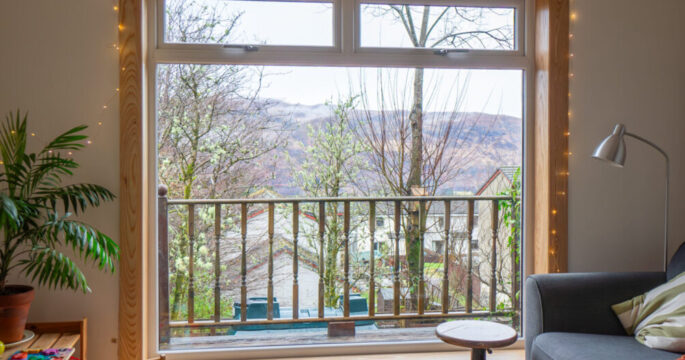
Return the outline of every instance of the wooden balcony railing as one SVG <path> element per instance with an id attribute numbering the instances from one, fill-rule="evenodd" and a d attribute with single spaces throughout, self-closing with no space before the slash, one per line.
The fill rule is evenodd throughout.
<path id="1" fill-rule="evenodd" d="M 506 316 L 521 309 L 515 300 L 513 309 L 497 310 L 497 258 L 499 230 L 499 202 L 513 200 L 504 196 L 411 196 L 387 197 L 309 198 L 249 199 L 166 199 L 167 189 L 161 186 L 158 193 L 158 231 L 159 333 L 161 343 L 169 342 L 171 328 L 213 328 L 246 324 L 257 325 L 345 321 L 459 318 L 494 316 Z M 302 204 L 318 204 L 316 217 L 319 249 L 323 249 L 326 232 L 326 204 L 342 204 L 343 261 L 342 316 L 324 316 L 324 251 L 318 251 L 318 317 L 299 318 L 298 239 L 300 235 L 299 215 Z M 400 260 L 400 242 L 402 231 L 403 204 L 415 204 L 419 218 L 423 217 L 428 202 L 444 202 L 442 237 L 444 241 L 441 303 L 440 311 L 426 311 L 424 268 L 424 251 L 420 251 L 417 305 L 415 312 L 401 312 L 400 303 Z M 268 244 L 267 319 L 247 319 L 248 292 L 247 273 L 248 205 L 264 205 L 268 214 L 267 236 Z M 214 207 L 213 235 L 214 247 L 214 313 L 211 319 L 196 320 L 195 315 L 195 271 L 194 252 L 196 237 L 195 208 L 201 206 Z M 169 207 L 187 207 L 188 270 L 187 309 L 187 321 L 170 321 L 169 282 Z M 221 318 L 221 275 L 222 208 L 226 206 L 239 206 L 240 252 L 240 319 Z M 350 203 L 366 204 L 368 208 L 369 275 L 368 286 L 368 315 L 350 315 Z M 274 255 L 275 205 L 290 207 L 292 211 L 292 318 L 274 318 Z M 379 203 L 392 204 L 386 208 L 392 210 L 392 264 L 393 309 L 391 314 L 377 314 L 375 308 L 377 283 L 375 271 L 376 261 L 374 247 L 376 236 L 376 215 Z M 473 240 L 475 209 L 476 202 L 490 202 L 491 231 L 489 304 L 486 310 L 474 310 L 473 286 L 474 256 Z M 465 303 L 462 311 L 450 311 L 449 281 L 450 241 L 453 237 L 451 219 L 451 209 L 454 202 L 463 202 L 467 205 L 466 244 L 467 269 Z M 512 291 L 516 292 L 518 268 L 512 268 Z M 425 249 L 424 236 L 426 229 L 420 225 L 419 238 L 421 249 Z"/>

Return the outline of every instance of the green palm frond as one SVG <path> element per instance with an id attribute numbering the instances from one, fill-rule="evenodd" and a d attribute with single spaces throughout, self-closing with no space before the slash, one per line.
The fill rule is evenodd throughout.
<path id="1" fill-rule="evenodd" d="M 21 224 L 21 219 L 19 216 L 19 212 L 15 203 L 13 199 L 5 194 L 0 194 L 0 227 L 4 228 L 7 227 L 14 229 L 18 228 Z"/>
<path id="2" fill-rule="evenodd" d="M 77 126 L 58 136 L 46 146 L 41 152 L 41 154 L 49 153 L 49 151 L 70 150 L 81 150 L 84 146 L 82 142 L 88 137 L 79 133 L 83 131 L 88 127 L 84 125 L 82 126 Z"/>
<path id="3" fill-rule="evenodd" d="M 48 153 L 43 155 L 35 161 L 33 161 L 29 177 L 30 181 L 24 181 L 22 190 L 30 194 L 38 188 L 54 188 L 59 187 L 63 177 L 73 175 L 72 170 L 80 167 L 74 160 L 62 157 L 59 153 L 52 154 Z"/>
<path id="4" fill-rule="evenodd" d="M 85 293 L 90 291 L 84 274 L 69 257 L 54 249 L 46 247 L 33 248 L 28 258 L 19 262 L 24 266 L 24 270 L 27 275 L 31 277 L 32 281 L 35 281 L 42 286 L 46 285 L 51 288 L 63 288 L 80 289 Z"/>
<path id="5" fill-rule="evenodd" d="M 111 201 L 116 196 L 107 189 L 101 186 L 92 184 L 75 184 L 57 188 L 44 187 L 37 190 L 35 199 L 39 202 L 43 202 L 50 210 L 55 211 L 60 199 L 63 206 L 63 210 L 66 214 L 71 208 L 77 214 L 84 211 L 89 206 L 98 207 L 102 201 Z"/>
<path id="6" fill-rule="evenodd" d="M 26 132 L 27 114 L 22 119 L 20 111 L 17 111 L 16 115 L 12 113 L 6 116 L 6 121 L 0 129 L 0 154 L 5 165 L 20 163 L 25 155 L 26 145 Z"/>
<path id="7" fill-rule="evenodd" d="M 71 214 L 68 213 L 61 217 L 56 213 L 50 213 L 46 222 L 32 233 L 27 235 L 35 239 L 41 239 L 52 246 L 64 244 L 69 246 L 86 260 L 91 260 L 95 261 L 100 269 L 106 268 L 112 272 L 116 269 L 114 261 L 119 259 L 119 246 L 110 238 L 93 227 L 82 222 L 69 219 Z"/>
<path id="8" fill-rule="evenodd" d="M 83 259 L 95 263 L 99 269 L 114 272 L 119 256 L 119 247 L 112 239 L 95 228 L 71 217 L 84 212 L 89 207 L 97 207 L 104 202 L 113 200 L 116 196 L 104 187 L 94 184 L 80 184 L 62 185 L 62 181 L 73 175 L 73 170 L 79 167 L 78 163 L 61 153 L 67 151 L 78 151 L 84 147 L 83 142 L 87 137 L 83 133 L 87 126 L 75 127 L 63 133 L 50 142 L 38 153 L 27 153 L 27 116 L 17 112 L 8 115 L 4 124 L 0 126 L 0 198 L 0 228 L 4 236 L 0 237 L 0 294 L 3 288 L 10 270 L 23 264 L 23 271 L 40 285 L 86 291 L 89 289 L 84 275 L 68 256 L 59 251 L 65 246 L 69 247 Z"/>

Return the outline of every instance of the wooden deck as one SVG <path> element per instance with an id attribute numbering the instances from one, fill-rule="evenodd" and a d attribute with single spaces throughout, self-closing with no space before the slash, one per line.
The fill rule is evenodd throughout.
<path id="1" fill-rule="evenodd" d="M 361 329 L 357 328 L 355 336 L 347 337 L 328 337 L 326 328 L 316 329 L 287 330 L 277 331 L 247 331 L 231 336 L 207 336 L 172 338 L 169 347 L 165 350 L 177 350 L 197 348 L 253 347 L 276 346 L 286 344 L 311 345 L 325 344 L 364 343 L 395 341 L 436 340 L 434 327 L 420 328 L 372 329 Z"/>

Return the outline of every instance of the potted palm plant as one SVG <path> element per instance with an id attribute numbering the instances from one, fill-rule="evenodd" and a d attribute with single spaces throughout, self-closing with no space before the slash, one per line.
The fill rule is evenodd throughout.
<path id="1" fill-rule="evenodd" d="M 27 149 L 27 117 L 10 113 L 0 128 L 0 240 L 0 341 L 7 343 L 21 340 L 34 290 L 31 286 L 7 284 L 8 277 L 13 270 L 21 273 L 38 285 L 53 288 L 66 288 L 86 292 L 90 290 L 83 272 L 70 257 L 70 251 L 86 261 L 93 261 L 100 269 L 113 272 L 119 256 L 119 247 L 113 240 L 95 228 L 74 218 L 90 206 L 97 207 L 103 202 L 113 200 L 115 195 L 102 186 L 91 184 L 75 184 L 63 185 L 63 181 L 70 176 L 79 165 L 68 155 L 83 148 L 85 126 L 76 127 L 56 137 L 37 153 L 29 153 Z"/>

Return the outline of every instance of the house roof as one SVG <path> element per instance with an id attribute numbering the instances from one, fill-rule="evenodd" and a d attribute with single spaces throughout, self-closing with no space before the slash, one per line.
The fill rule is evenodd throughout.
<path id="1" fill-rule="evenodd" d="M 503 166 L 497 169 L 486 181 L 479 189 L 476 193 L 476 195 L 481 195 L 500 174 L 504 176 L 507 181 L 511 184 L 513 180 L 514 175 L 519 167 L 520 166 L 511 165 L 507 166 Z"/>
<path id="2" fill-rule="evenodd" d="M 511 182 L 513 182 L 513 177 L 516 172 L 520 167 L 521 166 L 510 165 L 508 166 L 504 166 L 500 167 L 500 169 L 503 175 Z"/>

